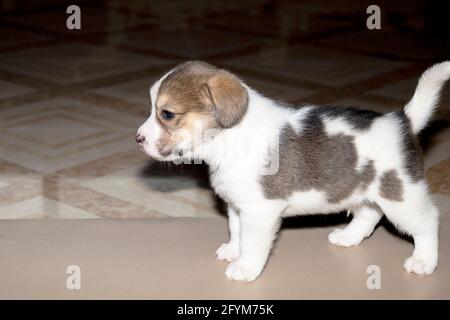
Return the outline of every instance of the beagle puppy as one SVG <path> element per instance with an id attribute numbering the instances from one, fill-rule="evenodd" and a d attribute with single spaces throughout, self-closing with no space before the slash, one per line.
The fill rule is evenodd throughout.
<path id="1" fill-rule="evenodd" d="M 156 160 L 179 162 L 204 161 L 209 165 L 211 184 L 215 191 L 228 205 L 230 240 L 219 247 L 216 253 L 217 259 L 229 261 L 225 274 L 230 280 L 253 281 L 260 275 L 266 263 L 282 217 L 297 215 L 335 213 L 345 210 L 352 213 L 353 219 L 344 229 L 335 229 L 328 238 L 332 244 L 347 247 L 357 245 L 370 235 L 384 214 L 400 231 L 410 234 L 414 240 L 414 253 L 403 263 L 406 271 L 418 274 L 432 274 L 438 264 L 438 210 L 431 199 L 424 173 L 424 159 L 416 136 L 427 124 L 437 104 L 441 88 L 450 75 L 450 61 L 437 64 L 427 70 L 421 77 L 413 97 L 402 110 L 386 113 L 347 108 L 306 105 L 294 108 L 286 106 L 260 94 L 230 72 L 200 61 L 190 61 L 181 64 L 164 74 L 150 89 L 151 115 L 138 129 L 136 140 L 143 151 Z"/>

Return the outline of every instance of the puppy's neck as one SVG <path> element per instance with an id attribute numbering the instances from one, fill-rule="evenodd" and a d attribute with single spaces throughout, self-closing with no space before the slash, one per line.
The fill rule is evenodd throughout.
<path id="1" fill-rule="evenodd" d="M 270 149 L 270 145 L 274 138 L 278 139 L 278 135 L 281 128 L 292 118 L 293 110 L 281 106 L 274 101 L 263 96 L 250 88 L 247 88 L 249 95 L 249 104 L 247 112 L 241 121 L 233 127 L 221 130 L 219 134 L 209 141 L 203 144 L 201 155 L 202 159 L 212 167 L 219 167 L 229 162 L 244 163 L 259 165 Z"/>

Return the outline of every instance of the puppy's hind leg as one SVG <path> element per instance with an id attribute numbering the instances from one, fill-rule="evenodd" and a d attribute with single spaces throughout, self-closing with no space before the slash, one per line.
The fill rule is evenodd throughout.
<path id="1" fill-rule="evenodd" d="M 328 238 L 330 243 L 337 245 L 346 247 L 355 246 L 359 244 L 363 239 L 369 237 L 372 233 L 378 222 L 379 222 L 383 215 L 377 207 L 369 205 L 365 205 L 357 208 L 353 213 L 353 218 L 349 225 L 342 229 L 337 228 L 333 232 L 329 234 Z"/>
<path id="2" fill-rule="evenodd" d="M 439 213 L 432 201 L 424 184 L 419 183 L 409 190 L 409 196 L 404 201 L 398 202 L 386 200 L 382 200 L 378 203 L 384 212 L 386 216 L 396 227 L 412 236 L 414 241 L 414 250 L 412 256 L 406 259 L 404 265 L 406 271 L 418 274 L 429 274 L 433 273 L 438 263 L 438 219 Z"/>

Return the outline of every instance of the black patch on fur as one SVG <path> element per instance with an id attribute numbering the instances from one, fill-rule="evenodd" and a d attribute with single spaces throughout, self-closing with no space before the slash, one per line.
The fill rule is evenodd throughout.
<path id="1" fill-rule="evenodd" d="M 411 126 L 410 121 L 406 115 L 403 111 L 399 111 L 394 113 L 401 125 L 401 134 L 402 152 L 404 159 L 404 164 L 406 168 L 407 172 L 410 176 L 413 182 L 417 182 L 424 179 L 424 162 L 423 153 L 419 142 L 417 136 L 413 132 Z"/>
<path id="2" fill-rule="evenodd" d="M 350 107 L 322 106 L 324 107 L 314 107 L 311 113 L 318 116 L 324 116 L 332 119 L 341 118 L 345 120 L 351 124 L 355 130 L 365 130 L 369 129 L 374 120 L 384 114 L 375 111 L 367 110 L 363 110 L 352 107 Z"/>

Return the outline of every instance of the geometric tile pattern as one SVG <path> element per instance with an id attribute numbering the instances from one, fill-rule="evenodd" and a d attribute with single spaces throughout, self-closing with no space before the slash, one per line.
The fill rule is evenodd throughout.
<path id="1" fill-rule="evenodd" d="M 48 218 L 66 218 L 70 219 L 87 218 L 99 218 L 96 215 L 70 206 L 64 203 L 57 202 L 43 197 L 38 197 L 23 201 L 10 206 L 0 207 L 0 219 L 25 219 Z"/>
<path id="2" fill-rule="evenodd" d="M 0 69 L 4 69 L 51 82 L 68 85 L 122 73 L 140 70 L 143 68 L 155 66 L 168 62 L 161 58 L 120 51 L 110 47 L 89 45 L 77 43 L 71 43 L 53 47 L 49 47 L 25 50 L 18 53 L 13 53 L 5 54 L 0 56 Z"/>
<path id="3" fill-rule="evenodd" d="M 34 91 L 34 90 L 25 86 L 12 83 L 4 80 L 0 80 L 0 100 L 3 99 L 19 96 L 29 93 Z"/>
<path id="4" fill-rule="evenodd" d="M 126 38 L 119 36 L 117 40 L 112 38 L 113 42 L 135 48 L 146 49 L 160 53 L 187 59 L 200 58 L 205 58 L 221 54 L 226 54 L 234 51 L 245 50 L 257 46 L 260 42 L 254 38 L 238 34 L 215 30 L 166 30 L 164 29 L 157 32 L 144 30 L 135 32 L 130 32 Z M 153 45 L 158 42 L 158 46 Z"/>
<path id="5" fill-rule="evenodd" d="M 440 210 L 440 213 L 442 217 L 450 217 L 450 197 L 447 195 L 442 194 L 438 193 L 434 193 L 433 196 L 434 203 L 435 203 Z"/>
<path id="6" fill-rule="evenodd" d="M 450 157 L 429 169 L 427 175 L 428 178 L 431 183 L 433 192 L 450 196 L 450 180 L 447 175 L 450 169 Z"/>
<path id="7" fill-rule="evenodd" d="M 350 20 L 334 19 L 330 16 L 316 15 L 313 20 L 310 15 L 315 15 L 314 10 L 300 6 L 298 7 L 292 6 L 277 12 L 262 12 L 258 10 L 247 11 L 239 13 L 232 13 L 218 17 L 214 17 L 206 21 L 207 25 L 220 29 L 229 30 L 239 33 L 269 37 L 280 37 L 284 40 L 293 40 L 299 37 L 325 33 L 340 28 L 347 28 L 355 24 Z"/>
<path id="8" fill-rule="evenodd" d="M 400 81 L 395 83 L 380 87 L 370 91 L 371 93 L 392 98 L 402 100 L 409 100 L 412 96 L 414 92 L 418 80 L 418 76 Z"/>
<path id="9" fill-rule="evenodd" d="M 0 188 L 2 188 L 8 186 L 8 184 L 6 182 L 0 181 Z"/>
<path id="10" fill-rule="evenodd" d="M 22 201 L 42 195 L 42 190 L 41 175 L 23 167 L 0 159 L 0 175 L 1 179 L 0 186 L 0 207 L 10 206 Z"/>
<path id="11" fill-rule="evenodd" d="M 372 77 L 395 70 L 406 65 L 405 63 L 397 62 L 379 58 L 366 57 L 356 54 L 351 54 L 333 50 L 326 50 L 319 48 L 304 46 L 291 46 L 262 51 L 257 53 L 239 57 L 225 62 L 230 65 L 248 70 L 255 70 L 272 75 L 289 78 L 296 80 L 302 80 L 324 85 L 335 87 L 340 87 L 360 81 L 366 80 Z"/>
<path id="12" fill-rule="evenodd" d="M 425 160 L 425 166 L 427 169 L 435 166 L 439 164 L 443 161 L 450 157 L 450 126 L 444 129 L 439 132 L 434 134 L 426 147 Z M 443 178 L 449 178 L 444 175 Z"/>
<path id="13" fill-rule="evenodd" d="M 198 216 L 203 217 L 214 216 L 215 212 L 215 201 L 214 196 L 210 189 L 200 187 L 197 180 L 192 179 L 188 176 L 178 175 L 167 176 L 167 173 L 161 176 L 151 175 L 146 176 L 142 174 L 142 166 L 139 166 L 130 168 L 105 176 L 89 180 L 82 183 L 82 186 L 137 205 L 148 208 L 170 217 L 193 217 Z"/>
<path id="14" fill-rule="evenodd" d="M 6 27 L 0 27 L 0 39 L 2 40 L 0 43 L 0 52 L 28 46 L 31 45 L 41 44 L 42 42 L 49 41 L 51 38 L 33 33 Z"/>
<path id="15" fill-rule="evenodd" d="M 413 94 L 417 85 L 418 79 L 420 75 L 420 71 L 416 76 L 397 82 L 390 84 L 371 90 L 369 93 L 385 97 L 396 99 L 403 101 L 409 101 Z M 440 101 L 438 111 L 446 110 L 450 110 L 450 85 L 446 84 L 442 95 Z"/>
<path id="16" fill-rule="evenodd" d="M 3 20 L 21 27 L 26 27 L 47 34 L 57 35 L 76 36 L 93 34 L 114 31 L 119 32 L 128 28 L 133 27 L 152 24 L 153 20 L 146 17 L 145 19 L 138 16 L 128 14 L 115 10 L 114 6 L 110 5 L 105 8 L 98 8 L 92 7 L 88 9 L 83 5 L 81 5 L 81 30 L 70 30 L 66 28 L 66 20 L 68 16 L 64 9 L 25 14 L 21 16 L 15 16 L 7 17 Z"/>
<path id="17" fill-rule="evenodd" d="M 48 173 L 117 153 L 135 149 L 133 142 L 136 128 L 142 119 L 131 114 L 122 114 L 110 109 L 70 99 L 59 98 L 20 106 L 13 109 L 0 110 L 0 158 L 23 166 L 32 170 Z"/>
<path id="18" fill-rule="evenodd" d="M 143 106 L 149 106 L 150 101 L 149 98 L 149 88 L 158 78 L 157 76 L 147 77 L 147 78 L 129 81 L 124 83 L 120 83 L 110 86 L 98 88 L 92 91 L 111 97 L 119 99 L 133 103 L 139 104 Z"/>
<path id="19" fill-rule="evenodd" d="M 147 3 L 143 1 L 86 2 L 82 4 L 82 31 L 68 31 L 65 25 L 66 13 L 52 0 L 42 0 L 45 6 L 12 2 L 15 14 L 2 13 L 0 32 L 0 198 L 0 219 L 39 218 L 127 218 L 214 217 L 224 212 L 224 205 L 211 191 L 206 167 L 202 165 L 169 166 L 152 162 L 136 146 L 134 139 L 136 129 L 149 114 L 149 87 L 168 68 L 186 59 L 202 59 L 236 72 L 247 84 L 266 95 L 292 104 L 305 102 L 352 106 L 387 112 L 400 109 L 410 98 L 421 72 L 434 61 L 449 58 L 448 38 L 423 36 L 424 23 L 419 17 L 423 10 L 414 1 L 406 6 L 384 2 L 383 9 L 399 17 L 394 25 L 384 22 L 382 32 L 368 31 L 360 20 L 361 2 L 354 0 L 348 1 L 345 6 L 324 0 L 307 2 L 284 1 L 266 2 L 243 0 L 238 2 L 197 0 Z M 436 123 L 422 140 L 428 180 L 435 201 L 444 217 L 450 217 L 450 85 L 447 85 L 438 110 Z"/>
<path id="20" fill-rule="evenodd" d="M 350 49 L 371 54 L 380 54 L 386 56 L 390 56 L 401 59 L 406 58 L 410 60 L 432 60 L 444 55 L 450 53 L 450 44 L 443 39 L 438 39 L 425 35 L 418 35 L 417 33 L 407 32 L 400 33 L 387 30 L 371 32 L 362 31 L 334 36 L 318 41 L 318 43 L 332 47 L 344 49 Z M 383 45 L 387 42 L 391 45 Z"/>

